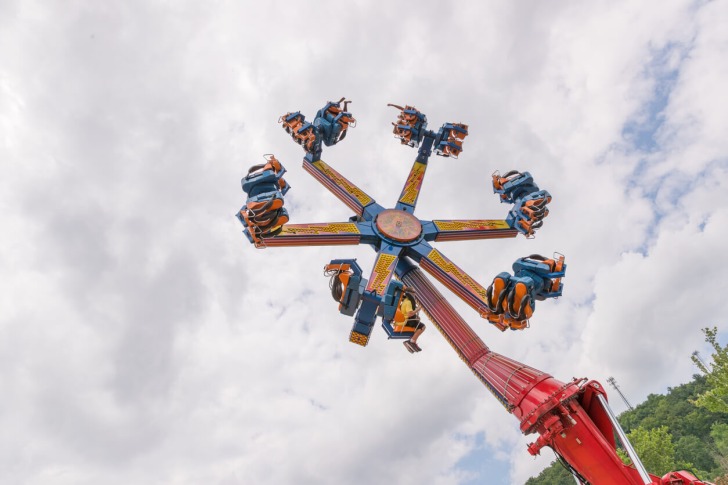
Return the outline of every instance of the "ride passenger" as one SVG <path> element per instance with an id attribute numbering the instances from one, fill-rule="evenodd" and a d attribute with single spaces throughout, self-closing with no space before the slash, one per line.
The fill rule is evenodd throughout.
<path id="1" fill-rule="evenodd" d="M 408 289 L 405 289 L 400 304 L 400 310 L 405 319 L 404 327 L 411 327 L 415 329 L 412 337 L 403 343 L 407 350 L 411 353 L 416 352 L 420 352 L 422 349 L 418 346 L 417 341 L 418 337 L 425 331 L 425 325 L 420 321 L 419 314 L 420 309 L 417 305 L 415 297 L 412 291 Z"/>

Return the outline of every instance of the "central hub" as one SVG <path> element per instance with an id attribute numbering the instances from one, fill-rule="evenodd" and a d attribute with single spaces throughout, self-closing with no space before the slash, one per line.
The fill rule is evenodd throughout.
<path id="1" fill-rule="evenodd" d="M 405 211 L 393 209 L 387 209 L 378 214 L 376 220 L 376 227 L 382 235 L 394 241 L 404 243 L 412 242 L 418 238 L 422 231 L 422 226 L 419 220 L 413 215 Z"/>

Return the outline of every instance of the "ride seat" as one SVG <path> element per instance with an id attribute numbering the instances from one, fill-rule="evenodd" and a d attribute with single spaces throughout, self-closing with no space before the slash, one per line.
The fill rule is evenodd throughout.
<path id="1" fill-rule="evenodd" d="M 387 334 L 389 339 L 409 339 L 415 334 L 416 327 L 408 325 L 404 315 L 399 307 L 404 294 L 400 293 L 398 298 L 395 304 L 396 308 L 393 319 L 389 321 L 385 318 L 383 318 L 382 326 Z"/>
<path id="2" fill-rule="evenodd" d="M 413 336 L 415 331 L 415 327 L 406 326 L 398 325 L 393 326 L 391 322 L 383 321 L 382 323 L 382 327 L 387 334 L 389 339 L 408 339 Z"/>
<path id="3" fill-rule="evenodd" d="M 305 117 L 299 112 L 288 113 L 280 117 L 279 120 L 286 132 L 291 135 L 295 142 L 302 146 L 307 152 L 312 151 L 316 142 L 316 136 L 312 124 L 305 121 Z"/>

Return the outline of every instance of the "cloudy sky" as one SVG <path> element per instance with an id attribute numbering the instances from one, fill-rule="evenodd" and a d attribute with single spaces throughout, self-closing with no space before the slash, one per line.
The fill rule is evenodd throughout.
<path id="1" fill-rule="evenodd" d="M 239 179 L 268 152 L 284 162 L 292 188 L 285 200 L 293 223 L 343 221 L 351 212 L 300 168 L 302 152 L 276 123 L 280 114 L 301 109 L 310 119 L 326 101 L 348 96 L 358 124 L 341 144 L 325 150 L 323 158 L 388 208 L 394 204 L 416 152 L 393 139 L 390 124 L 398 114 L 387 103 L 416 105 L 435 127 L 446 121 L 468 123 L 470 130 L 461 159 L 432 158 L 416 213 L 422 218 L 504 218 L 507 210 L 490 191 L 493 170 L 527 169 L 553 196 L 550 215 L 535 239 L 441 243 L 436 246 L 484 285 L 521 255 L 564 253 L 569 266 L 562 299 L 540 303 L 528 331 L 500 333 L 442 289 L 491 348 L 565 380 L 614 376 L 632 404 L 692 378 L 691 352 L 707 354 L 700 328 L 718 325 L 724 344 L 728 336 L 724 309 L 725 247 L 728 234 L 728 114 L 725 91 L 728 80 L 728 3 L 717 1 L 401 2 L 170 2 L 160 1 L 56 2 L 0 1 L 0 252 L 0 482 L 28 484 L 373 484 L 521 484 L 554 459 L 550 450 L 532 459 L 516 422 L 469 372 L 432 326 L 420 339 L 424 352 L 412 356 L 377 328 L 367 349 L 347 343 L 351 320 L 337 313 L 321 269 L 331 258 L 354 257 L 367 269 L 375 257 L 368 247 L 253 249 L 234 216 L 244 201 Z M 611 395 L 615 412 L 626 408 L 615 392 Z"/>

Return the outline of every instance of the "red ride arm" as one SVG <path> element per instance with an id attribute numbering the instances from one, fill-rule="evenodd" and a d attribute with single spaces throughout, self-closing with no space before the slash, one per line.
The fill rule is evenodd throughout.
<path id="1" fill-rule="evenodd" d="M 658 485 L 707 485 L 686 472 L 673 472 L 661 478 L 650 474 L 645 482 L 636 468 L 624 465 L 616 452 L 613 431 L 605 417 L 597 396 L 606 395 L 600 385 L 594 381 L 584 384 L 584 379 L 564 383 L 543 372 L 490 350 L 418 268 L 403 261 L 396 271 L 401 280 L 417 292 L 419 302 L 429 319 L 438 329 L 465 363 L 510 413 L 519 420 L 522 432 L 526 435 L 537 433 L 538 437 L 529 447 L 529 452 L 537 455 L 542 447 L 549 446 L 568 463 L 581 478 L 595 485 L 642 485 L 646 483 Z"/>

